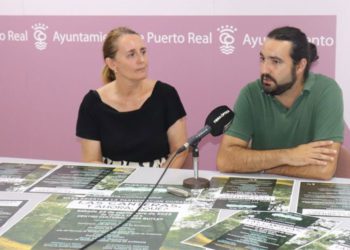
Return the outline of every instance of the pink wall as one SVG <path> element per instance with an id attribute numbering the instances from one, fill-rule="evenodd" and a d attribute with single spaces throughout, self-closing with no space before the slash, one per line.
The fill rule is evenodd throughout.
<path id="1" fill-rule="evenodd" d="M 334 77 L 335 72 L 336 16 L 163 16 L 132 17 L 98 16 L 37 16 L 33 17 L 23 16 L 0 16 L 0 91 L 1 95 L 0 102 L 0 156 L 4 156 L 79 161 L 80 157 L 79 143 L 75 135 L 75 124 L 79 105 L 84 94 L 90 89 L 95 89 L 101 85 L 100 74 L 102 68 L 101 41 L 63 41 L 62 37 L 77 34 L 84 38 L 84 34 L 96 34 L 99 39 L 112 28 L 123 25 L 129 26 L 143 34 L 148 45 L 150 61 L 150 77 L 170 83 L 177 88 L 188 114 L 189 136 L 201 128 L 208 113 L 218 105 L 232 106 L 241 88 L 248 82 L 258 77 L 259 45 L 252 42 L 260 40 L 274 27 L 285 25 L 299 26 L 311 37 L 318 39 L 320 59 L 312 70 Z M 220 139 L 209 136 L 200 142 L 200 169 L 216 169 L 215 160 L 217 148 Z M 225 31 L 227 46 L 235 51 L 229 54 L 223 54 L 220 50 L 220 33 L 217 29 L 227 25 L 235 32 Z M 154 33 L 163 36 L 162 41 L 153 38 Z M 37 49 L 34 43 L 42 41 L 40 45 L 42 50 Z M 46 27 L 38 27 L 33 25 L 43 23 Z"/>

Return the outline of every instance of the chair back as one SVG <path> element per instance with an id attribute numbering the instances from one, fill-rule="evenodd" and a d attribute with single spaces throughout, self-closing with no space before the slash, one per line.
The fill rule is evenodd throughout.
<path id="1" fill-rule="evenodd" d="M 340 152 L 339 152 L 337 168 L 334 176 L 336 177 L 343 178 L 350 178 L 350 153 L 348 149 L 343 146 L 341 146 Z"/>

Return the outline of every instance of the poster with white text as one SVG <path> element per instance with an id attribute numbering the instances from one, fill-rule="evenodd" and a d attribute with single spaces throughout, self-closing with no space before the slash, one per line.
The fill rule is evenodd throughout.
<path id="1" fill-rule="evenodd" d="M 290 202 L 294 180 L 276 179 L 266 179 L 229 177 L 213 177 L 211 180 L 210 188 L 204 190 L 198 198 L 204 200 L 213 202 L 212 208 L 238 210 L 276 211 L 290 211 Z"/>
<path id="2" fill-rule="evenodd" d="M 46 164 L 40 164 L 18 163 L 0 163 L 0 191 L 7 191 L 11 192 L 16 191 L 22 192 L 29 188 L 30 186 L 56 167 L 56 165 Z"/>
<path id="3" fill-rule="evenodd" d="M 63 165 L 39 182 L 34 185 L 30 190 L 30 192 L 57 193 L 79 194 L 102 195 L 111 195 L 116 188 L 135 170 L 135 168 L 119 167 L 105 166 L 107 167 L 85 166 L 67 165 Z"/>
<path id="4" fill-rule="evenodd" d="M 319 216 L 334 217 L 350 217 L 350 184 L 336 183 L 305 182 L 301 182 L 300 187 L 297 212 L 307 215 Z"/>
<path id="5" fill-rule="evenodd" d="M 335 227 L 338 223 L 334 221 L 293 213 L 270 212 L 240 211 L 226 219 L 196 234 L 192 237 L 184 241 L 183 243 L 204 248 L 221 250 L 228 249 L 291 249 L 295 249 L 321 237 Z"/>

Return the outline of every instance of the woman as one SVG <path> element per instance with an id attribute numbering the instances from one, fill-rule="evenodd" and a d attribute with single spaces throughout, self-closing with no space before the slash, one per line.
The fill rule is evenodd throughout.
<path id="1" fill-rule="evenodd" d="M 83 99 L 79 111 L 76 134 L 81 138 L 82 154 L 83 161 L 90 162 L 102 162 L 110 164 L 127 165 L 135 165 L 155 167 L 166 166 L 166 161 L 171 153 L 173 153 L 186 142 L 187 137 L 185 117 L 186 113 L 176 90 L 171 86 L 160 81 L 148 79 L 148 61 L 145 44 L 139 34 L 127 27 L 120 27 L 109 32 L 105 40 L 103 47 L 105 66 L 103 73 L 103 78 L 105 85 L 95 90 L 90 90 Z M 187 155 L 187 151 L 176 157 L 170 167 L 181 168 Z"/>

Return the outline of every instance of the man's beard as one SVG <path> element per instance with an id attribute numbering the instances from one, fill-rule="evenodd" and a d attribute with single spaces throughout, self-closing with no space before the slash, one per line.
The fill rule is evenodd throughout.
<path id="1" fill-rule="evenodd" d="M 268 74 L 262 74 L 261 77 L 261 82 L 265 93 L 270 95 L 273 96 L 280 95 L 288 90 L 295 84 L 296 80 L 296 74 L 295 67 L 293 66 L 291 74 L 292 78 L 291 81 L 282 84 L 278 84 L 276 80 Z M 263 83 L 264 78 L 268 79 L 274 82 L 276 86 L 276 88 L 272 90 L 266 88 Z"/>

